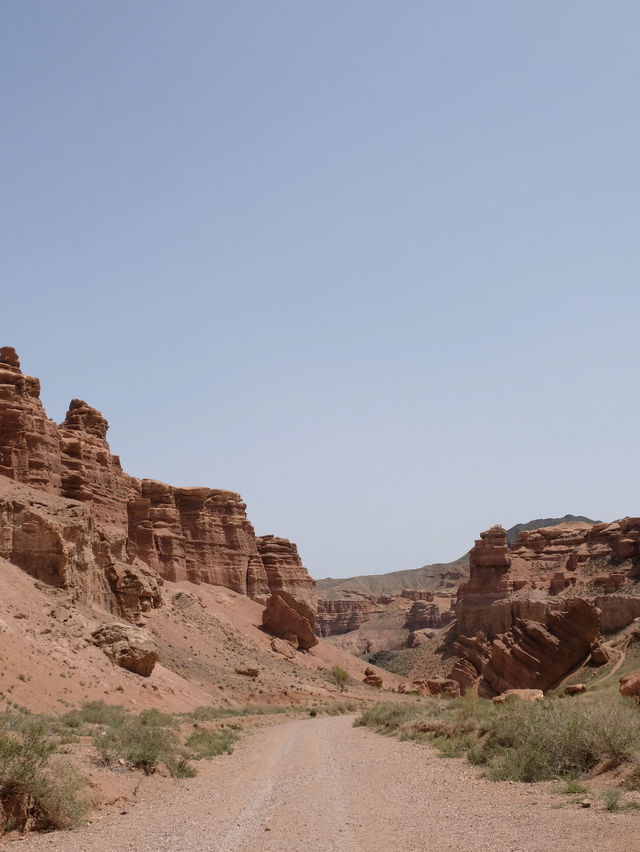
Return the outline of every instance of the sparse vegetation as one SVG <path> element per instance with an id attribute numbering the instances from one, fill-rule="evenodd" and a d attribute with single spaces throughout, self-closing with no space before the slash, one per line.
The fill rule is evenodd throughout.
<path id="1" fill-rule="evenodd" d="M 383 733 L 396 733 L 404 739 L 423 739 L 431 741 L 445 757 L 466 755 L 472 763 L 484 766 L 488 777 L 498 780 L 537 781 L 564 778 L 578 790 L 577 776 L 595 769 L 612 768 L 631 760 L 640 747 L 640 727 L 635 703 L 614 694 L 603 700 L 574 700 L 548 699 L 543 702 L 512 701 L 498 707 L 468 694 L 463 698 L 444 703 L 435 699 L 427 700 L 424 704 L 387 702 L 375 705 L 360 716 L 356 723 L 372 727 Z M 632 783 L 637 783 L 638 771 Z"/>
<path id="2" fill-rule="evenodd" d="M 186 742 L 186 747 L 191 758 L 197 760 L 214 757 L 226 753 L 231 753 L 233 749 L 233 744 L 238 740 L 239 736 L 236 732 L 229 728 L 226 728 L 219 731 L 212 731 L 206 730 L 200 731 L 196 731 L 190 735 Z"/>
<path id="3" fill-rule="evenodd" d="M 14 827 L 22 829 L 29 818 L 38 828 L 68 828 L 78 824 L 86 813 L 87 803 L 81 794 L 85 782 L 70 764 L 60 760 L 50 760 L 57 746 L 49 735 L 45 720 L 27 715 L 25 719 L 5 712 L 0 721 L 0 814 L 8 815 L 7 828 Z"/>

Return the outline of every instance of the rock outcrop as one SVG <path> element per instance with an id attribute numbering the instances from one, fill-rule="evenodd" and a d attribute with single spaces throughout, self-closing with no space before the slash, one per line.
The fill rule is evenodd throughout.
<path id="1" fill-rule="evenodd" d="M 34 497 L 24 499 L 18 511 L 4 507 L 4 522 L 13 528 L 2 530 L 4 554 L 10 551 L 23 567 L 46 582 L 68 588 L 77 586 L 79 598 L 94 602 L 135 621 L 150 601 L 160 601 L 156 590 L 162 578 L 173 581 L 187 580 L 222 585 L 264 604 L 273 591 L 289 592 L 315 610 L 315 584 L 302 564 L 296 546 L 285 539 L 268 536 L 257 538 L 239 493 L 203 487 L 178 488 L 148 479 L 138 480 L 124 473 L 118 456 L 112 455 L 107 439 L 108 422 L 99 411 L 82 400 L 72 399 L 65 420 L 59 426 L 47 417 L 41 402 L 39 379 L 23 375 L 17 354 L 10 346 L 0 349 L 0 480 L 11 481 L 68 501 L 63 508 L 58 503 L 58 520 L 52 519 L 52 506 L 44 513 L 35 507 L 31 518 L 28 505 L 38 503 Z M 100 569 L 93 576 L 91 565 Z"/>
<path id="2" fill-rule="evenodd" d="M 257 547 L 257 540 L 252 526 L 246 516 L 246 506 L 238 493 L 208 488 L 176 488 L 161 482 L 145 479 L 140 482 L 140 496 L 128 503 L 128 529 L 130 538 L 136 543 L 140 555 L 166 579 L 173 581 L 189 580 L 196 583 L 204 582 L 224 586 L 261 602 L 265 602 L 270 592 L 266 571 Z M 300 562 L 300 572 L 308 581 L 313 582 Z"/>
<path id="3" fill-rule="evenodd" d="M 268 599 L 263 615 L 262 626 L 264 630 L 273 636 L 289 641 L 293 646 L 306 651 L 319 643 L 315 635 L 315 615 L 313 611 L 306 603 L 298 600 L 288 593 L 283 591 L 278 591 Z"/>
<path id="4" fill-rule="evenodd" d="M 0 555 L 37 579 L 51 586 L 72 591 L 75 600 L 87 604 L 96 604 L 106 610 L 136 623 L 142 622 L 147 614 L 162 603 L 161 589 L 162 579 L 146 564 L 136 557 L 124 531 L 117 528 L 102 529 L 88 505 L 47 494 L 35 492 L 26 486 L 0 476 Z"/>
<path id="5" fill-rule="evenodd" d="M 509 550 L 505 529 L 498 525 L 481 534 L 470 555 L 470 578 L 458 589 L 457 618 L 458 640 L 455 646 L 458 659 L 451 674 L 464 686 L 477 685 L 481 691 L 502 692 L 512 688 L 551 688 L 575 666 L 589 658 L 594 666 L 607 662 L 607 653 L 600 640 L 601 631 L 627 626 L 640 612 L 640 588 L 637 583 L 640 564 L 640 518 L 627 518 L 611 524 L 575 522 L 521 532 Z"/>
<path id="6" fill-rule="evenodd" d="M 639 700 L 640 700 L 640 670 L 635 670 L 620 678 L 619 685 L 619 691 L 624 696 L 632 696 Z"/>
<path id="7" fill-rule="evenodd" d="M 421 630 L 427 628 L 438 629 L 445 626 L 455 619 L 455 613 L 451 610 L 441 610 L 437 604 L 423 600 L 416 600 L 409 611 L 405 625 L 408 630 L 412 632 Z"/>
<path id="8" fill-rule="evenodd" d="M 102 649 L 107 656 L 117 665 L 127 670 L 144 677 L 150 676 L 158 659 L 158 650 L 151 634 L 147 631 L 124 624 L 115 623 L 105 625 L 92 632 L 93 643 Z"/>
<path id="9" fill-rule="evenodd" d="M 375 598 L 366 598 L 362 599 L 336 600 L 318 600 L 317 611 L 317 627 L 318 635 L 324 637 L 343 634 L 358 629 L 375 611 L 380 611 Z"/>
<path id="10" fill-rule="evenodd" d="M 36 378 L 23 375 L 18 356 L 12 347 L 1 347 L 0 352 L 0 475 L 4 476 L 50 493 L 59 494 L 61 486 L 61 465 L 59 435 L 56 423 L 48 418 L 40 400 L 40 381 Z"/>
<path id="11" fill-rule="evenodd" d="M 256 538 L 257 547 L 266 575 L 267 588 L 272 594 L 281 591 L 287 592 L 298 600 L 306 603 L 315 614 L 317 607 L 316 584 L 304 567 L 295 544 L 287 539 L 271 535 L 266 535 Z"/>

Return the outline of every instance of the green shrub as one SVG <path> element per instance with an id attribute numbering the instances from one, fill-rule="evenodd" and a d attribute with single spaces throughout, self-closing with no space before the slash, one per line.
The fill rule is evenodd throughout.
<path id="1" fill-rule="evenodd" d="M 162 727 L 177 728 L 179 723 L 175 716 L 170 714 L 164 713 L 155 708 L 149 708 L 140 712 L 138 716 L 138 720 L 140 724 L 150 727 Z"/>
<path id="2" fill-rule="evenodd" d="M 186 747 L 189 751 L 191 757 L 196 760 L 215 757 L 224 753 L 231 753 L 233 745 L 238 739 L 238 734 L 228 728 L 218 731 L 197 731 L 191 734 L 186 743 Z"/>
<path id="3" fill-rule="evenodd" d="M 330 674 L 332 679 L 338 687 L 339 691 L 343 692 L 349 679 L 348 672 L 343 668 L 337 665 L 331 669 Z"/>
<path id="4" fill-rule="evenodd" d="M 393 733 L 401 726 L 411 721 L 415 721 L 426 715 L 424 708 L 417 704 L 406 702 L 379 702 L 362 713 L 354 722 L 354 726 L 366 726 L 374 728 L 383 733 Z"/>
<path id="5" fill-rule="evenodd" d="M 79 711 L 72 711 L 68 715 L 75 721 L 78 715 L 81 721 L 90 724 L 95 724 L 116 727 L 121 726 L 130 714 L 120 705 L 109 705 L 102 701 L 85 702 Z"/>
<path id="6" fill-rule="evenodd" d="M 624 805 L 621 792 L 615 788 L 604 792 L 603 795 L 603 800 L 604 806 L 607 811 L 615 812 L 623 809 Z"/>
<path id="7" fill-rule="evenodd" d="M 179 756 L 177 735 L 167 728 L 150 726 L 136 718 L 128 720 L 118 727 L 108 729 L 94 738 L 94 743 L 104 763 L 108 765 L 120 757 L 133 767 L 141 769 L 148 775 L 152 774 L 160 762 L 164 762 L 170 769 L 175 765 Z"/>
<path id="8" fill-rule="evenodd" d="M 86 814 L 87 802 L 77 794 L 86 783 L 71 766 L 61 761 L 50 765 L 50 759 L 56 747 L 48 735 L 46 721 L 31 716 L 16 725 L 16 719 L 8 719 L 5 714 L 0 727 L 0 803 L 12 802 L 17 827 L 22 829 L 28 818 L 32 818 L 38 828 L 68 828 L 78 824 Z"/>
<path id="9" fill-rule="evenodd" d="M 635 707 L 625 701 L 616 699 L 590 704 L 579 702 L 554 701 L 529 703 L 519 702 L 503 706 L 502 712 L 494 712 L 490 738 L 485 741 L 482 752 L 489 776 L 499 780 L 540 781 L 568 775 L 576 776 L 602 763 L 612 768 L 627 760 L 640 745 L 640 728 Z"/>

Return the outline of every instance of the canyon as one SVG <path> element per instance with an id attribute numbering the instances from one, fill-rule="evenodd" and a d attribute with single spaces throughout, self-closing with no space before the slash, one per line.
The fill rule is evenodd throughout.
<path id="1" fill-rule="evenodd" d="M 601 634 L 624 628 L 639 616 L 640 518 L 626 518 L 613 523 L 594 522 L 579 515 L 533 521 L 507 530 L 497 526 L 481 534 L 472 551 L 452 562 L 384 575 L 319 582 L 320 595 L 293 542 L 275 535 L 256 536 L 239 493 L 204 486 L 182 487 L 128 475 L 107 441 L 108 423 L 101 412 L 82 400 L 72 399 L 62 424 L 49 419 L 41 402 L 39 379 L 23 374 L 17 353 L 10 346 L 0 349 L 0 557 L 48 587 L 67 592 L 72 604 L 99 608 L 142 629 L 165 601 L 167 583 L 226 589 L 261 606 L 264 630 L 295 648 L 308 649 L 322 638 L 341 651 L 365 657 L 380 651 L 430 648 L 446 640 L 456 655 L 452 670 L 436 672 L 489 695 L 511 688 L 550 688 L 580 662 L 606 658 Z M 136 657 L 128 648 L 123 657 Z"/>

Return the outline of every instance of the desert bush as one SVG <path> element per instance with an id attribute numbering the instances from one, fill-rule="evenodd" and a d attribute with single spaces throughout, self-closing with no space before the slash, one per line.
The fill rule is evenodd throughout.
<path id="1" fill-rule="evenodd" d="M 349 678 L 348 672 L 343 668 L 337 665 L 330 670 L 330 676 L 337 686 L 340 692 L 344 691 Z"/>
<path id="2" fill-rule="evenodd" d="M 79 823 L 86 813 L 87 803 L 78 793 L 86 783 L 71 766 L 63 762 L 49 764 L 56 747 L 49 735 L 45 721 L 34 717 L 28 717 L 18 726 L 14 720 L 3 719 L 4 724 L 0 727 L 0 802 L 12 815 L 15 827 L 22 829 L 28 818 L 32 818 L 39 828 L 69 828 Z"/>
<path id="3" fill-rule="evenodd" d="M 374 728 L 383 733 L 394 733 L 401 725 L 415 721 L 428 714 L 422 706 L 407 702 L 379 702 L 362 713 L 354 722 L 354 726 L 366 726 Z"/>
<path id="4" fill-rule="evenodd" d="M 614 698 L 613 700 L 594 703 L 557 701 L 527 703 L 519 702 L 504 706 L 501 712 L 494 712 L 489 736 L 483 744 L 479 762 L 486 763 L 489 776 L 497 779 L 527 781 L 549 780 L 555 777 L 575 776 L 601 765 L 612 768 L 629 759 L 640 744 L 640 729 L 637 718 L 637 711 L 633 704 Z"/>
<path id="5" fill-rule="evenodd" d="M 622 795 L 620 791 L 616 789 L 612 789 L 604 792 L 602 797 L 605 809 L 613 812 L 621 810 L 624 807 Z"/>
<path id="6" fill-rule="evenodd" d="M 102 701 L 85 702 L 80 709 L 72 711 L 62 719 L 71 717 L 72 726 L 79 717 L 81 722 L 102 725 L 110 727 L 118 727 L 122 725 L 130 714 L 120 705 L 109 705 Z"/>
<path id="7" fill-rule="evenodd" d="M 155 708 L 149 708 L 140 712 L 137 718 L 140 724 L 152 727 L 160 727 L 177 728 L 179 724 L 177 718 L 173 715 L 162 712 Z"/>
<path id="8" fill-rule="evenodd" d="M 186 746 L 192 758 L 196 760 L 215 757 L 224 753 L 232 753 L 233 744 L 238 740 L 238 734 L 232 730 L 228 728 L 218 731 L 196 731 L 190 735 L 186 742 Z"/>
<path id="9" fill-rule="evenodd" d="M 180 756 L 178 738 L 174 732 L 166 728 L 146 724 L 138 718 L 126 720 L 120 727 L 110 728 L 94 737 L 94 743 L 99 754 L 105 764 L 109 765 L 120 757 L 133 767 L 141 769 L 148 775 L 153 774 L 159 763 L 163 762 L 171 769 L 176 766 Z"/>

